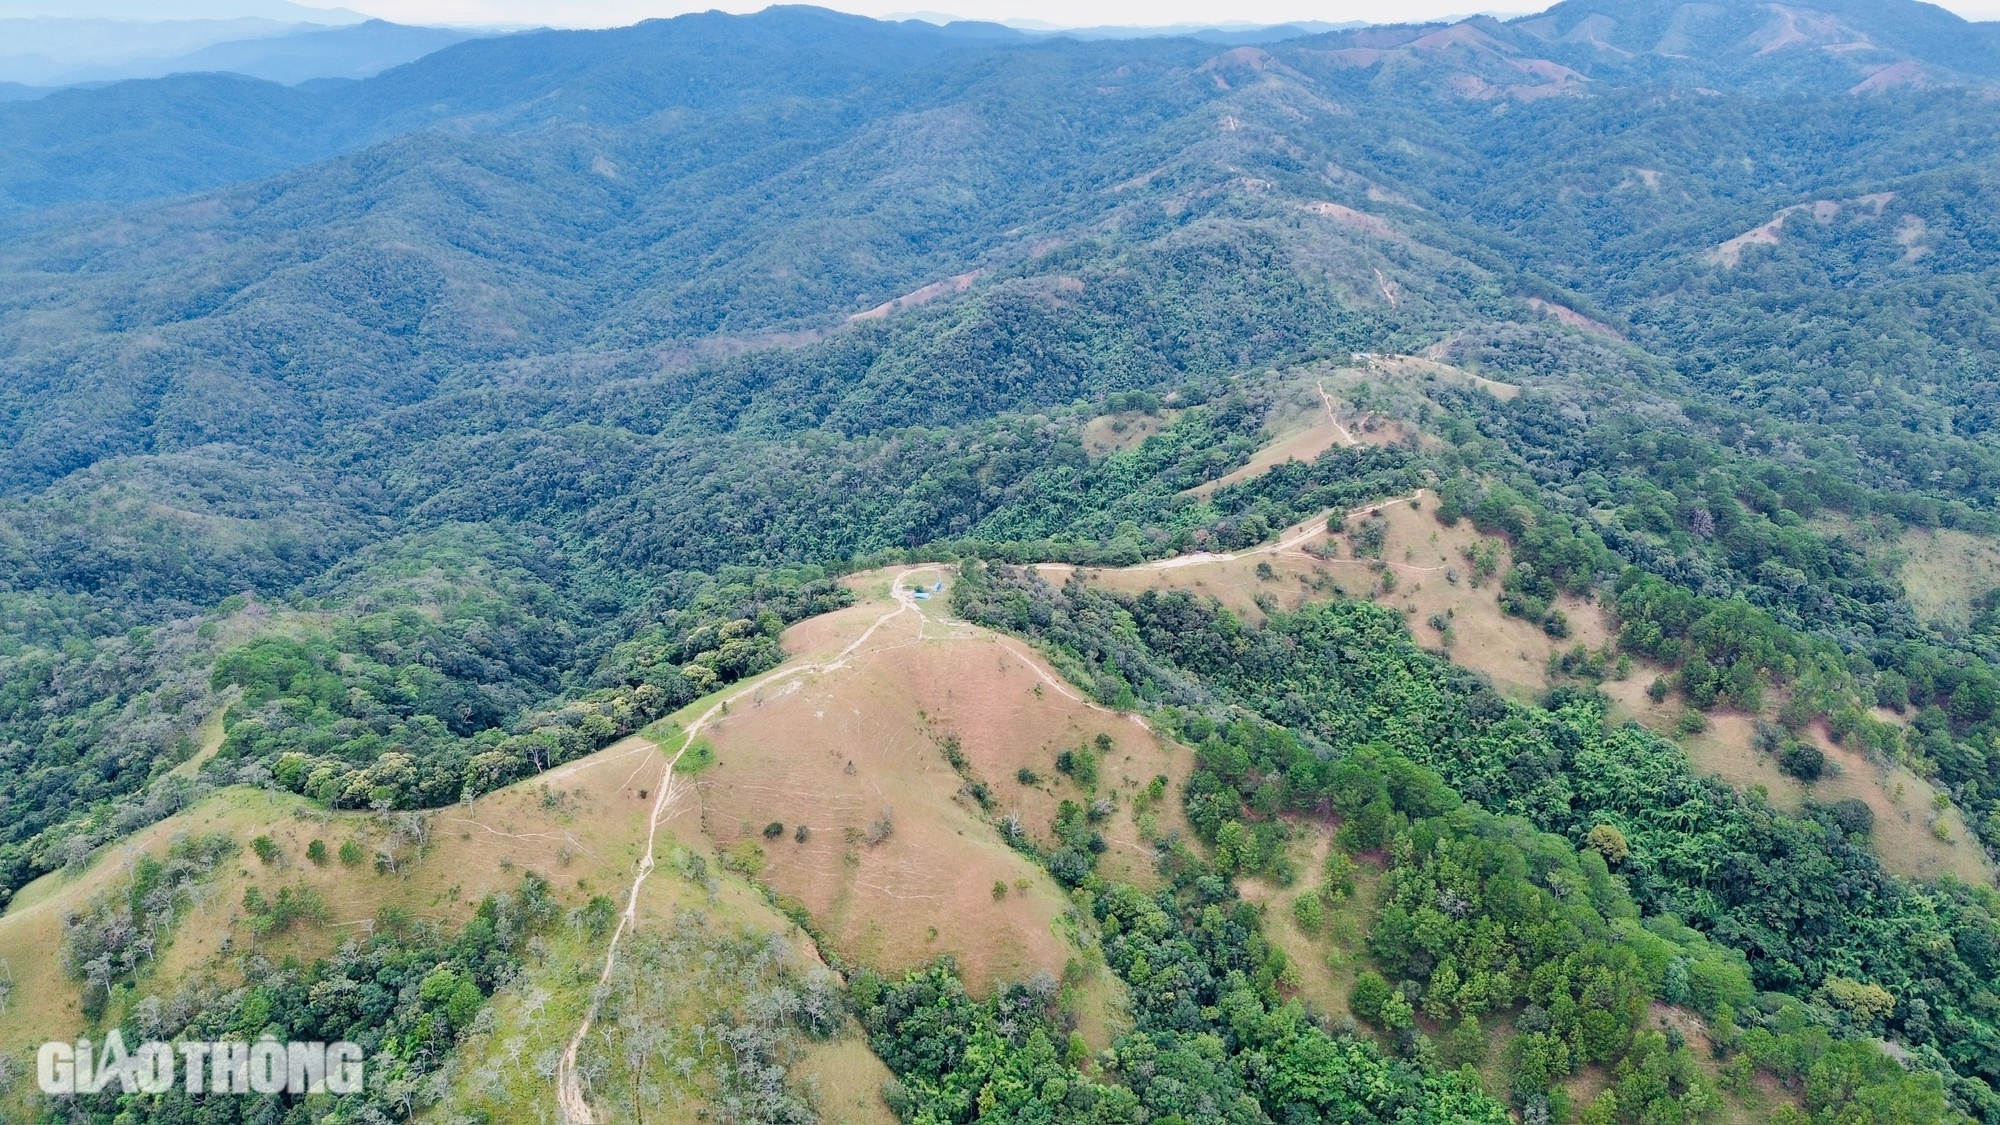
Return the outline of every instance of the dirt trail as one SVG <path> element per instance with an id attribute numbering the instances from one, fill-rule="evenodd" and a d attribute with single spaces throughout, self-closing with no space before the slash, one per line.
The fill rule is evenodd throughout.
<path id="1" fill-rule="evenodd" d="M 1351 447 L 1361 445 L 1360 441 L 1339 421 L 1332 398 L 1325 389 L 1323 380 L 1316 380 L 1316 387 L 1325 407 L 1329 421 L 1338 432 L 1344 444 Z"/>
<path id="2" fill-rule="evenodd" d="M 1305 521 L 1300 532 L 1274 545 L 1258 547 L 1248 551 L 1225 553 L 1199 552 L 1141 564 L 1126 569 L 1144 571 L 1165 570 L 1213 562 L 1225 562 L 1256 554 L 1277 554 L 1292 550 L 1318 534 L 1325 518 L 1332 514 L 1330 510 Z M 1336 429 L 1343 444 L 1350 447 L 1362 444 L 1339 420 L 1332 400 L 1321 380 L 1316 385 L 1331 425 Z M 1414 500 L 1421 495 L 1421 490 L 1409 496 L 1360 506 L 1345 514 L 1352 515 Z"/>
<path id="3" fill-rule="evenodd" d="M 648 840 L 623 911 L 612 935 L 599 979 L 584 1017 L 559 1061 L 556 1078 L 558 1103 L 565 1125 L 596 1125 L 597 1120 L 582 1089 L 577 1067 L 581 1046 L 593 1025 L 616 964 L 617 949 L 625 931 L 636 923 L 640 889 L 653 870 L 657 830 L 680 796 L 691 787 L 676 780 L 673 768 L 706 724 L 722 712 L 724 706 L 778 683 L 804 675 L 829 673 L 846 667 L 882 626 L 906 613 L 914 613 L 919 620 L 917 641 L 899 640 L 868 652 L 885 651 L 923 640 L 961 640 L 979 637 L 979 631 L 950 631 L 941 636 L 925 636 L 925 626 L 963 624 L 929 616 L 905 580 L 918 571 L 937 567 L 903 569 L 894 579 L 890 590 L 897 606 L 881 615 L 858 637 L 830 660 L 793 667 L 744 685 L 712 705 L 687 728 L 681 749 L 666 763 L 648 825 Z M 1001 636 L 996 643 L 1019 659 L 1056 693 L 1094 710 L 1114 714 L 1115 710 L 1079 695 L 1066 683 L 1044 670 L 1032 652 Z M 1142 716 L 1128 713 L 1127 718 L 1143 728 L 1151 729 Z"/>
<path id="4" fill-rule="evenodd" d="M 197 776 L 201 767 L 219 751 L 226 737 L 224 719 L 230 706 L 241 699 L 241 689 L 232 685 L 222 696 L 222 701 L 198 728 L 197 750 L 188 760 L 174 767 L 170 772 L 174 775 L 191 778 Z"/>
<path id="5" fill-rule="evenodd" d="M 655 866 L 654 854 L 658 827 L 685 788 L 674 776 L 673 767 L 702 730 L 726 705 L 774 683 L 806 674 L 817 674 L 839 670 L 886 622 L 913 610 L 920 619 L 929 620 L 915 599 L 915 592 L 902 584 L 913 569 L 898 574 L 891 587 L 897 606 L 876 619 L 866 630 L 831 660 L 798 666 L 746 685 L 712 705 L 687 728 L 680 750 L 666 763 L 649 820 L 647 841 L 625 908 L 612 935 L 601 973 L 584 1017 L 559 1061 L 556 1079 L 558 1104 L 566 1125 L 595 1125 L 596 1119 L 583 1092 L 577 1069 L 579 1051 L 595 1020 L 616 963 L 617 948 L 626 930 L 635 925 L 640 891 Z"/>
<path id="6" fill-rule="evenodd" d="M 1276 555 L 1292 551 L 1324 530 L 1327 521 L 1333 513 L 1329 510 L 1303 522 L 1299 531 L 1280 542 L 1239 552 L 1222 553 L 1198 552 L 1123 568 L 1134 571 L 1168 570 L 1214 562 L 1226 562 L 1262 554 Z M 1417 500 L 1423 494 L 1421 489 L 1410 495 L 1362 505 L 1347 511 L 1344 515 L 1351 516 Z M 1397 569 L 1411 571 L 1426 571 L 1442 569 L 1442 567 L 1420 567 L 1399 563 L 1389 563 Z"/>

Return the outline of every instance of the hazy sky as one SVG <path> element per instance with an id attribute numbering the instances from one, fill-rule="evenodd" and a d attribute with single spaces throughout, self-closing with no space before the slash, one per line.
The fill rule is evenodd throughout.
<path id="1" fill-rule="evenodd" d="M 177 19 L 258 16 L 281 20 L 312 19 L 312 9 L 342 8 L 395 22 L 417 24 L 496 24 L 522 26 L 609 27 L 714 8 L 735 12 L 758 11 L 773 0 L 0 0 L 0 18 L 23 16 L 93 16 L 126 19 Z M 1555 0 L 796 0 L 875 17 L 929 13 L 984 20 L 1031 20 L 1064 27 L 1111 25 L 1157 26 L 1188 23 L 1274 23 L 1297 20 L 1390 22 L 1460 16 L 1477 12 L 1520 14 L 1547 8 Z M 2000 0 L 1943 0 L 1941 5 L 1971 19 L 2000 19 Z"/>
<path id="2" fill-rule="evenodd" d="M 1384 22 L 1435 18 L 1479 11 L 1526 12 L 1548 7 L 1548 2 L 1482 3 L 1477 0 L 914 0 L 816 0 L 824 6 L 876 17 L 929 9 L 971 19 L 1029 19 L 1065 26 L 1142 25 L 1229 21 L 1267 23 L 1300 20 Z M 648 18 L 716 8 L 729 11 L 754 11 L 767 5 L 763 0 L 304 0 L 308 3 L 343 6 L 385 19 L 409 23 L 511 23 L 582 27 L 620 26 Z M 2000 0 L 1952 0 L 1941 5 L 1970 18 L 1993 18 L 2000 10 Z"/>
<path id="3" fill-rule="evenodd" d="M 1478 0 L 1175 0 L 815 0 L 822 6 L 874 17 L 930 10 L 969 19 L 1027 19 L 1067 26 L 1118 24 L 1147 25 L 1225 21 L 1271 23 L 1289 20 L 1363 20 L 1383 22 L 1461 14 L 1486 9 Z M 332 7 L 334 3 L 396 22 L 512 22 L 584 27 L 620 26 L 651 17 L 718 8 L 727 11 L 754 11 L 767 6 L 768 0 L 333 0 L 318 0 Z M 1525 0 L 1499 10 L 1532 11 L 1548 5 Z"/>

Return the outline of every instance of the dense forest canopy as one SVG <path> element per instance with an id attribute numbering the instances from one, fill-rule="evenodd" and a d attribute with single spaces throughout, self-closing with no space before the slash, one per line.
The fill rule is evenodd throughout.
<path id="1" fill-rule="evenodd" d="M 1696 771 L 1671 740 L 1611 720 L 1588 683 L 1621 657 L 1661 669 L 1654 696 L 1768 716 L 1757 736 L 1803 771 L 1811 728 L 1931 779 L 1987 851 L 2000 853 L 2000 590 L 1961 589 L 1958 618 L 1925 611 L 1880 545 L 1910 530 L 2000 535 L 2000 157 L 2000 32 L 1919 3 L 1571 0 L 1522 19 L 1352 29 L 1227 49 L 1187 38 L 1076 41 L 975 24 L 884 23 L 803 7 L 471 40 L 365 81 L 282 86 L 218 74 L 124 83 L 0 106 L 0 899 L 227 784 L 268 785 L 334 809 L 437 809 L 574 760 L 783 659 L 781 630 L 851 600 L 838 574 L 902 558 L 961 560 L 960 613 L 1038 642 L 1103 704 L 1143 708 L 1201 756 L 1182 801 L 1199 840 L 1163 843 L 1154 891 L 1104 880 L 1089 807 L 1068 804 L 1048 850 L 1011 838 L 1079 898 L 1079 919 L 1135 1002 L 1134 1024 L 1096 1065 L 1076 1051 L 1059 987 L 1028 981 L 978 999 L 944 966 L 892 980 L 853 965 L 848 998 L 911 1120 L 1131 1121 L 1700 1120 L 1718 1095 L 1685 1046 L 1644 1026 L 1654 1002 L 1699 1010 L 1740 1068 L 1802 1086 L 1814 1121 L 2000 1119 L 2000 902 L 1989 888 L 1890 875 L 1853 806 L 1785 811 Z M 1418 490 L 1509 550 L 1497 582 L 1506 612 L 1565 637 L 1567 599 L 1593 599 L 1615 635 L 1542 701 L 1513 700 L 1418 644 L 1413 622 L 1347 597 L 1252 624 L 1205 600 L 1043 585 L 1017 563 L 1109 566 L 1266 544 L 1286 526 Z M 1375 1041 L 1317 1018 L 1287 992 L 1284 957 L 1230 880 L 1285 875 L 1285 825 L 1319 816 L 1388 882 L 1354 1010 Z M 485 929 L 363 945 L 261 989 L 295 1029 L 340 1029 L 376 1010 L 323 1005 L 299 982 L 363 970 L 424 995 L 443 1023 L 395 1028 L 413 1075 L 507 978 L 553 909 L 536 882 L 484 909 Z M 1410 435 L 1233 476 L 1270 437 L 1274 389 L 1406 355 L 1477 378 L 1342 384 L 1352 406 L 1407 423 Z M 1499 1012 L 1513 1012 L 1505 1090 L 1466 1077 Z M 1143 415 L 1158 432 L 1108 451 L 1086 447 L 1087 422 Z M 1588 1064 L 1612 1076 L 1603 1101 L 1569 1106 L 1560 1078 Z M 124 980 L 104 952 L 73 967 L 103 990 Z M 1867 1039 L 1893 1039 L 1912 1067 L 1883 1070 Z"/>

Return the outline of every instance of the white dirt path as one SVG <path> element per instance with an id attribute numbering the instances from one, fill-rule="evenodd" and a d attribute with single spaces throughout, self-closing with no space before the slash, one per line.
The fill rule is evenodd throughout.
<path id="1" fill-rule="evenodd" d="M 690 725 L 675 756 L 666 763 L 649 820 L 647 844 L 609 946 L 589 1007 L 560 1060 L 556 1077 L 558 1103 L 565 1125 L 596 1125 L 596 1118 L 583 1091 L 577 1067 L 581 1046 L 593 1025 L 616 964 L 617 949 L 626 930 L 636 924 L 639 893 L 654 867 L 657 829 L 686 787 L 675 779 L 674 767 L 705 725 L 728 704 L 782 680 L 839 670 L 887 622 L 911 611 L 919 617 L 919 639 L 924 639 L 924 627 L 934 621 L 919 604 L 915 591 L 902 585 L 914 569 L 899 573 L 890 588 L 897 607 L 877 618 L 862 634 L 829 661 L 797 666 L 742 688 L 716 702 Z M 1331 511 L 1306 522 L 1302 530 L 1281 542 L 1247 551 L 1221 554 L 1204 552 L 1143 564 L 1133 569 L 1162 570 L 1264 554 L 1288 553 L 1319 533 Z M 1034 659 L 1003 639 L 999 644 L 1036 671 L 1039 678 L 1064 697 L 1100 711 L 1113 711 L 1072 691 L 1067 685 L 1043 672 Z M 1361 444 L 1339 420 L 1334 405 L 1322 382 L 1317 386 L 1329 420 L 1346 446 Z M 1420 493 L 1354 508 L 1349 515 L 1415 500 Z M 1142 716 L 1127 716 L 1142 727 L 1149 727 Z M 948 634 L 944 639 L 958 639 L 972 634 Z"/>
<path id="2" fill-rule="evenodd" d="M 829 661 L 800 665 L 742 687 L 713 704 L 687 728 L 679 751 L 666 762 L 649 820 L 647 842 L 617 926 L 613 932 L 600 975 L 584 1017 L 558 1063 L 556 1079 L 558 1105 L 566 1125 L 595 1125 L 597 1120 L 584 1093 L 577 1068 L 580 1049 L 597 1016 L 615 966 L 619 943 L 627 929 L 635 925 L 640 891 L 654 867 L 657 829 L 686 787 L 674 777 L 674 767 L 705 725 L 731 702 L 750 695 L 774 683 L 807 674 L 822 674 L 840 669 L 887 622 L 907 612 L 915 612 L 921 620 L 928 621 L 912 591 L 902 584 L 914 570 L 899 572 L 891 587 L 897 606 L 876 619 L 861 635 Z"/>
<path id="3" fill-rule="evenodd" d="M 1149 571 L 1168 570 L 1214 562 L 1226 562 L 1258 555 L 1274 555 L 1292 552 L 1325 529 L 1327 521 L 1333 513 L 1329 510 L 1304 522 L 1298 532 L 1280 542 L 1239 552 L 1221 553 L 1201 552 L 1164 559 L 1125 568 L 1131 571 Z M 1351 516 L 1417 500 L 1423 494 L 1420 490 L 1410 495 L 1362 505 L 1344 513 Z M 1399 570 L 1435 570 L 1439 567 L 1424 568 L 1392 563 Z"/>
<path id="4" fill-rule="evenodd" d="M 1293 551 L 1319 533 L 1333 512 L 1329 510 L 1305 521 L 1300 531 L 1276 544 L 1258 547 L 1246 551 L 1225 553 L 1197 552 L 1137 565 L 1125 569 L 1137 571 L 1168 570 L 1214 562 L 1226 562 L 1261 554 L 1274 555 Z M 1316 385 L 1330 423 L 1338 432 L 1342 444 L 1351 447 L 1362 444 L 1339 420 L 1331 397 L 1324 387 L 1323 381 L 1317 381 Z M 1350 516 L 1416 500 L 1422 494 L 1420 490 L 1412 495 L 1359 506 L 1344 513 Z M 1441 568 L 1414 568 L 1392 563 L 1399 569 L 1431 570 Z"/>

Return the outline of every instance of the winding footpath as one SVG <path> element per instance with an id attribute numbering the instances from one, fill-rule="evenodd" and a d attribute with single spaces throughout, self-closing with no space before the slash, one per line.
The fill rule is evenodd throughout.
<path id="1" fill-rule="evenodd" d="M 1327 519 L 1333 514 L 1329 511 L 1306 521 L 1297 533 L 1277 543 L 1239 552 L 1218 553 L 1202 551 L 1141 564 L 1124 569 L 1140 571 L 1168 570 L 1214 562 L 1225 562 L 1260 554 L 1276 555 L 1293 550 L 1325 529 Z M 1337 431 L 1343 445 L 1351 447 L 1362 444 L 1339 420 L 1331 397 L 1320 380 L 1317 385 L 1329 422 Z M 1350 516 L 1416 500 L 1422 489 L 1410 495 L 1362 505 L 1348 511 L 1346 515 Z M 1399 569 L 1433 570 L 1438 568 L 1413 568 L 1403 564 L 1390 564 Z"/>
<path id="2" fill-rule="evenodd" d="M 649 819 L 647 842 L 585 1014 L 560 1059 L 556 1076 L 557 1098 L 564 1125 L 596 1125 L 597 1119 L 584 1092 L 578 1066 L 581 1049 L 597 1018 L 617 962 L 618 947 L 625 932 L 637 924 L 637 908 L 642 887 L 654 868 L 658 829 L 687 787 L 675 777 L 674 768 L 704 727 L 730 703 L 787 679 L 838 671 L 889 621 L 912 612 L 923 622 L 931 621 L 904 580 L 918 568 L 898 572 L 890 590 L 897 606 L 878 617 L 861 635 L 828 661 L 800 665 L 743 686 L 714 703 L 687 728 L 678 751 L 666 762 Z M 1323 517 L 1308 521 L 1304 530 L 1278 543 L 1243 552 L 1220 554 L 1202 552 L 1143 564 L 1133 570 L 1160 570 L 1292 550 L 1324 529 Z M 1078 695 L 1056 677 L 1049 676 L 1030 655 L 1003 639 L 1000 646 L 1025 662 L 1040 678 L 1063 697 L 1096 710 L 1115 713 L 1112 709 Z M 1318 388 L 1329 418 L 1346 446 L 1361 444 L 1341 422 L 1322 383 Z M 1355 508 L 1350 515 L 1416 499 L 1419 493 Z M 1136 724 L 1151 729 L 1142 716 L 1128 715 Z"/>
<path id="3" fill-rule="evenodd" d="M 687 729 L 679 750 L 666 763 L 649 818 L 647 844 L 616 928 L 612 934 L 601 972 L 584 1016 L 559 1061 L 556 1076 L 557 1100 L 565 1125 L 596 1125 L 596 1118 L 585 1095 L 577 1066 L 580 1050 L 597 1017 L 616 965 L 617 950 L 624 933 L 637 924 L 636 912 L 641 888 L 655 867 L 655 851 L 658 828 L 687 787 L 676 780 L 673 769 L 706 724 L 723 711 L 728 704 L 778 682 L 809 674 L 822 674 L 846 667 L 847 659 L 863 647 L 884 624 L 910 611 L 927 620 L 915 597 L 915 591 L 905 587 L 904 581 L 914 570 L 905 570 L 896 576 L 891 591 L 897 605 L 872 622 L 864 632 L 829 661 L 798 666 L 746 685 L 709 706 Z"/>

